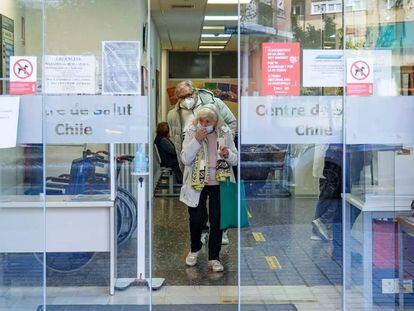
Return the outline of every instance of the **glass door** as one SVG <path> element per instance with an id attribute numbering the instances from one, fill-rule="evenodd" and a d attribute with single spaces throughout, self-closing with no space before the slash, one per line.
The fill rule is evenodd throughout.
<path id="1" fill-rule="evenodd" d="M 147 3 L 143 1 L 85 1 L 45 1 L 44 30 L 43 79 L 42 83 L 46 153 L 45 179 L 46 203 L 46 304 L 51 309 L 64 305 L 80 308 L 86 306 L 99 310 L 103 305 L 114 304 L 120 308 L 133 303 L 149 309 L 150 293 L 146 286 L 138 290 L 134 285 L 149 280 L 148 251 L 148 187 L 150 179 L 148 172 L 149 112 L 149 60 Z"/>
<path id="2" fill-rule="evenodd" d="M 160 41 L 161 53 L 159 66 L 155 58 L 153 71 L 160 70 L 161 93 L 160 98 L 160 109 L 157 115 L 157 126 L 152 128 L 154 135 L 154 144 L 160 157 L 154 157 L 154 183 L 152 249 L 152 273 L 154 278 L 165 278 L 163 289 L 152 292 L 153 310 L 238 310 L 238 241 L 237 228 L 230 229 L 219 237 L 219 223 L 216 216 L 220 213 L 218 190 L 219 186 L 215 178 L 215 172 L 209 175 L 214 177 L 198 192 L 199 196 L 193 204 L 184 198 L 184 193 L 192 193 L 193 183 L 190 172 L 194 163 L 187 162 L 181 158 L 181 153 L 188 154 L 191 139 L 185 138 L 194 136 L 197 114 L 207 105 L 224 113 L 220 116 L 230 129 L 227 143 L 234 143 L 234 135 L 237 131 L 238 100 L 237 43 L 238 6 L 237 1 L 190 1 L 181 3 L 172 1 L 151 1 L 151 15 L 153 20 L 152 37 Z M 196 102 L 193 107 L 184 107 L 185 97 L 191 97 Z M 212 264 L 218 260 L 224 271 L 214 271 Z M 165 146 L 170 146 L 175 152 L 171 154 Z M 216 144 L 210 153 L 218 152 Z M 203 141 L 203 146 L 207 146 L 207 142 Z"/>
<path id="3" fill-rule="evenodd" d="M 414 49 L 413 5 L 411 1 L 211 0 L 200 1 L 74 0 L 2 0 L 0 6 L 0 121 L 0 310 L 82 310 L 86 309 L 189 310 L 410 310 L 413 303 L 412 239 L 413 175 L 412 98 L 414 87 Z"/>
<path id="4" fill-rule="evenodd" d="M 249 310 L 253 304 L 259 308 L 270 308 L 288 310 L 333 310 L 342 308 L 342 273 L 343 269 L 342 240 L 343 136 L 343 36 L 342 2 L 282 1 L 252 1 L 240 4 L 240 96 L 241 100 L 240 129 L 240 218 L 247 209 L 249 226 L 240 230 L 240 294 L 241 310 Z"/>
<path id="5" fill-rule="evenodd" d="M 1 45 L 0 76 L 1 80 L 0 93 L 0 127 L 1 131 L 0 144 L 0 282 L 0 310 L 36 310 L 44 305 L 44 288 L 45 284 L 43 260 L 44 256 L 45 232 L 43 184 L 44 174 L 44 159 L 41 98 L 34 95 L 41 81 L 40 74 L 43 41 L 42 30 L 42 20 L 43 8 L 40 3 L 19 1 L 2 1 L 0 5 Z"/>
<path id="6" fill-rule="evenodd" d="M 389 2 L 376 2 L 374 6 L 365 1 L 348 3 L 344 13 L 346 24 L 344 35 L 345 44 L 347 89 L 345 96 L 345 107 L 346 189 L 344 206 L 345 212 L 345 243 L 344 272 L 346 289 L 344 299 L 349 309 L 355 306 L 365 310 L 378 309 L 385 306 L 391 309 L 409 309 L 412 304 L 412 277 L 410 263 L 412 256 L 409 250 L 412 243 L 411 226 L 405 226 L 410 218 L 412 206 L 412 122 L 407 120 L 412 117 L 412 83 L 412 45 L 408 38 L 412 38 L 412 6 L 405 3 Z"/>

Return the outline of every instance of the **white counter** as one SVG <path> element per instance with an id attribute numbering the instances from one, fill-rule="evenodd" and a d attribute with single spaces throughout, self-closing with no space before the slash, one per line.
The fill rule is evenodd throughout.
<path id="1" fill-rule="evenodd" d="M 43 252 L 46 248 L 46 252 L 107 252 L 111 251 L 111 242 L 112 232 L 114 213 L 113 203 L 108 196 L 101 195 L 97 196 L 32 196 L 19 195 L 15 196 L 0 196 L 0 252 L 26 253 L 31 252 Z"/>
<path id="2" fill-rule="evenodd" d="M 345 193 L 345 198 L 346 202 L 351 204 L 359 209 L 363 212 L 388 212 L 399 211 L 397 212 L 406 211 L 411 211 L 411 206 L 406 199 L 403 205 L 400 200 L 391 200 L 389 196 L 376 196 L 375 199 L 371 197 L 369 201 L 364 201 L 360 199 L 360 197 L 353 195 L 349 193 Z"/>

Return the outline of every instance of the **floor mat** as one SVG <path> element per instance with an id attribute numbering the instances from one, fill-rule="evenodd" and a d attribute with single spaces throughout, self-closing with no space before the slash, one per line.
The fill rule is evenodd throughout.
<path id="1" fill-rule="evenodd" d="M 46 309 L 46 311 L 145 311 L 149 310 L 149 306 L 127 305 L 48 305 L 45 309 L 41 306 L 38 307 L 37 311 L 42 311 Z M 205 305 L 153 305 L 152 310 L 157 311 L 228 311 L 237 311 L 237 305 L 217 305 L 207 304 Z M 297 311 L 296 307 L 292 304 L 277 304 L 259 305 L 247 304 L 242 306 L 242 311 Z"/>

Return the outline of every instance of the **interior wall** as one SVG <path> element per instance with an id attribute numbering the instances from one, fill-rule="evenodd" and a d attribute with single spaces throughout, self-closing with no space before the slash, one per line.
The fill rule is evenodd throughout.
<path id="1" fill-rule="evenodd" d="M 14 0 L 1 0 L 0 5 L 0 14 L 1 14 L 14 20 L 14 34 L 15 38 L 14 42 L 15 46 L 15 54 L 18 55 L 24 52 L 25 48 L 22 42 L 21 37 L 21 31 L 22 25 L 21 18 L 25 16 L 25 10 L 23 6 L 18 1 Z"/>
<path id="2" fill-rule="evenodd" d="M 167 121 L 167 114 L 170 108 L 169 107 L 169 99 L 167 91 L 168 85 L 168 65 L 169 67 L 168 58 L 168 51 L 164 49 L 161 53 L 161 69 L 162 67 L 161 74 L 161 116 L 162 116 L 161 120 Z"/>
<path id="3" fill-rule="evenodd" d="M 45 34 L 46 48 L 46 53 L 51 54 L 57 53 L 76 54 L 93 54 L 97 56 L 101 56 L 101 45 L 102 41 L 111 41 L 138 40 L 142 42 L 142 26 L 147 20 L 147 1 L 125 0 L 100 0 L 98 1 L 83 1 L 82 4 L 74 5 L 70 2 L 57 5 L 50 4 L 46 8 L 45 16 L 46 30 Z"/>
<path id="4" fill-rule="evenodd" d="M 150 101 L 151 107 L 150 126 L 151 124 L 150 133 L 150 146 L 153 146 L 152 142 L 154 141 L 157 122 L 158 122 L 162 119 L 161 100 L 161 92 L 162 88 L 161 81 L 161 44 L 159 34 L 155 24 L 151 18 L 150 36 L 149 34 L 151 54 L 151 70 L 150 74 L 151 86 Z M 160 167 L 157 159 L 153 150 L 153 186 L 152 184 L 154 190 L 160 175 Z M 159 81 L 159 88 L 158 90 L 159 94 L 157 96 L 157 91 L 156 86 Z M 157 83 L 157 70 L 159 73 L 159 80 Z"/>
<path id="5" fill-rule="evenodd" d="M 143 26 L 147 21 L 147 1 L 125 0 L 121 1 L 115 0 L 100 0 L 98 1 L 83 1 L 75 6 L 71 2 L 58 5 L 51 4 L 46 6 L 45 19 L 45 54 L 58 55 L 94 55 L 97 61 L 98 83 L 100 83 L 102 41 L 141 41 L 141 66 L 147 66 L 147 54 L 142 50 Z M 62 168 L 61 173 L 67 173 L 66 169 L 70 166 L 72 160 L 80 157 L 83 147 L 75 147 L 67 148 L 64 155 L 57 157 L 58 149 L 54 152 L 50 147 L 47 153 L 48 175 L 55 176 L 60 173 L 54 168 Z M 93 151 L 104 149 L 108 146 L 96 145 L 87 145 Z"/>
<path id="6" fill-rule="evenodd" d="M 43 38 L 43 13 L 41 4 L 32 3 L 25 6 L 19 4 L 18 0 L 0 0 L 0 13 L 15 20 L 15 55 L 22 55 L 38 56 L 38 71 L 39 85 L 41 85 L 41 64 L 43 53 L 43 40 L 45 40 L 45 54 L 68 55 L 72 54 L 89 55 L 95 55 L 97 60 L 98 72 L 100 71 L 101 49 L 102 41 L 140 41 L 142 46 L 144 24 L 147 23 L 148 1 L 126 0 L 107 0 L 91 1 L 87 0 L 74 3 L 69 1 L 58 4 L 51 3 L 46 6 L 45 17 L 45 34 Z M 18 161 L 22 162 L 24 148 L 0 149 L 0 166 L 9 168 L 0 174 L 0 189 L 15 188 L 22 180 L 22 168 L 19 173 L 16 168 L 22 166 L 16 165 Z M 68 173 L 68 168 L 72 160 L 80 156 L 84 146 L 75 146 L 62 152 L 62 148 L 48 148 L 46 161 L 50 170 L 47 174 L 54 176 L 64 173 Z M 151 105 L 155 108 L 155 69 L 160 70 L 160 45 L 158 33 L 154 32 L 147 39 L 147 46 L 151 43 L 151 58 L 153 62 L 151 73 Z M 24 46 L 20 37 L 22 20 L 24 16 L 26 33 Z M 142 49 L 141 65 L 148 68 L 147 55 Z M 151 118 L 151 124 L 155 124 L 155 113 Z M 94 145 L 94 149 L 102 149 L 101 146 Z"/>
<path id="7" fill-rule="evenodd" d="M 0 149 L 0 166 L 2 169 L 0 176 L 0 194 L 20 194 L 22 190 L 17 188 L 22 182 L 23 170 L 22 162 L 23 152 L 23 148 L 10 148 L 6 149 Z M 0 14 L 5 16 L 14 20 L 14 46 L 16 55 L 23 54 L 25 50 L 21 40 L 21 19 L 25 14 L 23 7 L 15 0 L 1 0 L 0 5 Z"/>

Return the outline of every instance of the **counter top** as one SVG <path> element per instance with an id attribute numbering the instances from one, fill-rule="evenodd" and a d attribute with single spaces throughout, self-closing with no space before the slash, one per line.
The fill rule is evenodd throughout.
<path id="1" fill-rule="evenodd" d="M 385 197 L 381 196 L 377 196 L 376 200 L 372 200 L 368 203 L 363 201 L 358 197 L 349 193 L 345 193 L 345 198 L 346 202 L 351 204 L 359 209 L 364 212 L 390 212 L 411 211 L 411 208 L 409 204 L 405 205 L 399 205 L 394 204 L 396 201 L 389 199 L 389 196 Z M 383 204 L 388 200 L 389 204 Z"/>
<path id="2" fill-rule="evenodd" d="M 113 207 L 113 201 L 111 201 L 109 195 L 50 195 L 46 196 L 36 195 L 8 195 L 6 196 L 0 196 L 0 209 L 5 208 L 43 208 L 46 204 L 46 208 L 51 207 Z"/>

